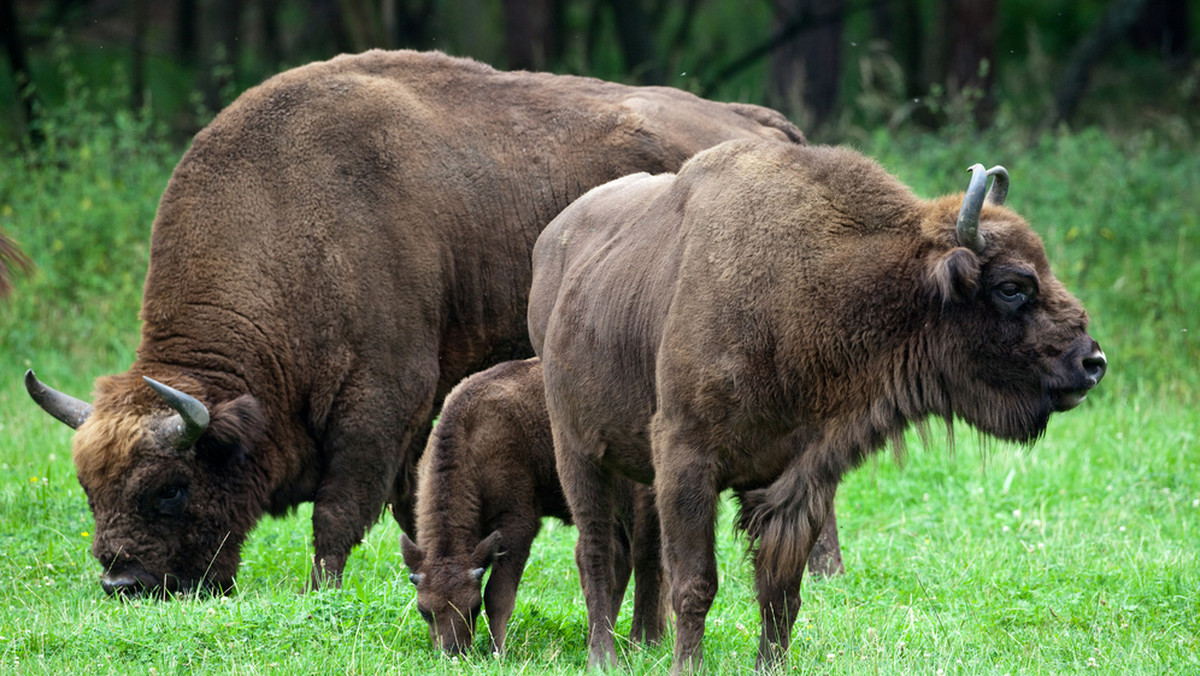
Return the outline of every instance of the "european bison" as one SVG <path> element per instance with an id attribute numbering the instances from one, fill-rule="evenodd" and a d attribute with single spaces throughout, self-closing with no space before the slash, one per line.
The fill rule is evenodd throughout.
<path id="1" fill-rule="evenodd" d="M 417 590 L 418 611 L 429 625 L 432 641 L 451 653 L 463 652 L 470 647 L 481 602 L 486 610 L 494 653 L 502 650 L 519 583 L 534 539 L 545 515 L 572 523 L 558 478 L 539 360 L 533 359 L 502 363 L 462 381 L 447 397 L 420 463 L 416 505 L 418 544 L 401 534 L 403 556 Z M 636 640 L 657 641 L 662 631 L 661 574 L 657 517 L 651 489 L 627 480 L 615 482 L 617 523 L 613 533 L 615 554 L 612 610 L 615 620 L 632 568 L 636 576 L 632 637 Z M 487 566 L 492 567 L 482 599 L 479 588 Z"/>
<path id="2" fill-rule="evenodd" d="M 77 473 L 97 522 L 93 553 L 104 567 L 102 586 L 110 593 L 231 586 L 244 537 L 264 513 L 279 515 L 303 502 L 313 501 L 314 584 L 339 584 L 347 556 L 389 502 L 402 528 L 413 534 L 412 499 L 415 466 L 440 400 L 465 375 L 500 361 L 532 354 L 523 317 L 531 275 L 530 252 L 539 230 L 586 189 L 633 171 L 672 171 L 695 152 L 732 138 L 768 138 L 800 144 L 803 135 L 776 112 L 753 106 L 709 102 L 675 89 L 631 87 L 580 77 L 498 72 L 485 65 L 436 53 L 371 51 L 289 70 L 246 92 L 197 135 L 166 187 L 153 228 L 137 358 L 127 372 L 98 380 L 93 406 L 26 379 L 33 397 L 52 415 L 78 429 L 73 445 Z"/>
<path id="3" fill-rule="evenodd" d="M 611 477 L 624 475 L 655 486 L 677 633 L 673 670 L 700 667 L 705 616 L 718 589 L 713 532 L 718 492 L 731 487 L 740 503 L 739 525 L 751 539 L 762 627 L 756 664 L 763 669 L 781 661 L 798 608 L 803 564 L 824 521 L 840 477 L 890 440 L 899 444 L 905 427 L 933 416 L 962 419 L 987 434 L 1028 443 L 1042 435 L 1051 414 L 1075 407 L 1105 374 L 1106 358 L 1086 331 L 1087 314 L 1050 271 L 1040 240 L 1017 214 L 1001 206 L 1008 175 L 998 166 L 990 205 L 984 203 L 985 171 L 976 165 L 967 193 L 924 202 L 870 160 L 850 150 L 734 140 L 698 155 L 674 174 L 629 176 L 592 190 L 566 210 L 544 230 L 535 247 L 529 322 L 535 351 L 541 356 L 560 477 L 579 531 L 577 557 L 589 614 L 590 664 L 611 664 L 616 657 L 608 617 L 611 551 L 603 527 L 611 518 Z"/>

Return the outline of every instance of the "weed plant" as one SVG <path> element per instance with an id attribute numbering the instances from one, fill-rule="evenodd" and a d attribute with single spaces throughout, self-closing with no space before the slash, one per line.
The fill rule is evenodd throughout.
<path id="1" fill-rule="evenodd" d="M 1039 445 L 1020 447 L 984 441 L 960 424 L 953 449 L 936 431 L 926 446 L 914 438 L 902 464 L 885 453 L 848 477 L 837 496 L 847 574 L 830 580 L 807 580 L 788 665 L 818 673 L 1195 673 L 1200 671 L 1200 466 L 1198 392 L 1200 164 L 1192 147 L 1174 145 L 1153 134 L 1047 133 L 1034 140 L 997 132 L 982 135 L 951 127 L 938 134 L 897 131 L 866 134 L 856 143 L 925 197 L 964 189 L 970 163 L 1006 163 L 1012 174 L 1011 204 L 1043 235 L 1054 270 L 1092 312 L 1093 332 L 1110 356 L 1110 375 L 1080 409 L 1055 417 Z M 99 92 L 77 92 L 74 104 L 50 116 L 41 152 L 5 149 L 0 184 L 0 225 L 16 238 L 37 264 L 0 315 L 0 670 L 7 673 L 576 673 L 585 666 L 585 614 L 572 555 L 575 530 L 549 520 L 534 547 L 501 659 L 483 651 L 448 660 L 431 648 L 402 564 L 394 521 L 385 517 L 352 556 L 343 589 L 302 594 L 311 557 L 309 511 L 262 522 L 246 543 L 236 593 L 226 597 L 192 596 L 169 602 L 105 599 L 89 549 L 93 523 L 69 458 L 71 431 L 36 409 L 20 384 L 26 367 L 66 392 L 87 397 L 95 377 L 128 368 L 138 340 L 137 316 L 154 208 L 179 153 L 142 117 L 93 113 Z M 720 591 L 708 622 L 705 649 L 713 674 L 751 671 L 758 627 L 751 571 L 725 508 L 719 530 Z M 623 672 L 662 673 L 670 661 L 670 640 L 660 647 L 621 646 Z M 629 629 L 628 605 L 617 631 Z"/>

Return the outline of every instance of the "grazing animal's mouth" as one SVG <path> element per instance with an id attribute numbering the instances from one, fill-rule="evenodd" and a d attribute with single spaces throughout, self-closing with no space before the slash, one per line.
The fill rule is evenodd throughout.
<path id="1" fill-rule="evenodd" d="M 232 582 L 226 583 L 202 580 L 184 579 L 173 576 L 162 578 L 155 578 L 143 571 L 114 573 L 108 572 L 101 576 L 101 585 L 108 596 L 127 599 L 140 598 L 164 598 L 203 592 L 214 594 L 227 594 L 232 588 Z"/>
<path id="2" fill-rule="evenodd" d="M 1066 411 L 1074 408 L 1086 399 L 1090 388 L 1082 388 L 1078 389 L 1066 390 L 1060 392 L 1057 397 L 1054 410 L 1058 412 Z"/>

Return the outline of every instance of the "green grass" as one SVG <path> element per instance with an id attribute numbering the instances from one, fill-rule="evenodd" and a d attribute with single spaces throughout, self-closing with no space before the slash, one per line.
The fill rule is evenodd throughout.
<path id="1" fill-rule="evenodd" d="M 962 189 L 970 162 L 1006 163 L 1014 175 L 1010 201 L 1043 236 L 1057 273 L 1092 312 L 1094 333 L 1110 356 L 1110 373 L 1095 394 L 1077 410 L 1055 417 L 1044 440 L 1031 449 L 984 442 L 960 425 L 952 453 L 938 432 L 925 448 L 914 438 L 902 467 L 886 453 L 849 476 L 837 498 L 848 574 L 825 582 L 808 580 L 788 664 L 819 673 L 1187 673 L 1200 671 L 1200 411 L 1200 363 L 1199 162 L 1194 151 L 1143 133 L 1115 138 L 1096 131 L 1027 140 L 995 133 L 980 137 L 951 129 L 939 135 L 875 134 L 856 142 L 924 196 Z M 585 614 L 572 557 L 575 530 L 551 522 L 536 543 L 501 661 L 480 652 L 452 662 L 431 650 L 400 556 L 396 524 L 385 518 L 355 552 L 342 590 L 301 594 L 310 559 L 308 511 L 263 522 L 247 542 L 236 594 L 223 598 L 190 597 L 173 603 L 106 600 L 98 584 L 99 566 L 88 554 L 92 521 L 69 458 L 70 431 L 38 411 L 22 390 L 21 375 L 29 366 L 60 389 L 86 397 L 96 376 L 126 369 L 139 339 L 137 314 L 152 214 L 179 150 L 161 143 L 148 125 L 133 118 L 95 118 L 80 108 L 42 156 L 6 151 L 0 182 L 0 226 L 17 238 L 38 265 L 0 314 L 0 670 L 7 673 L 332 673 L 573 673 L 585 666 Z M 758 628 L 751 571 L 725 508 L 719 534 L 721 587 L 707 626 L 706 654 L 715 674 L 751 671 Z M 628 673 L 661 673 L 670 661 L 669 644 L 656 648 L 620 647 Z"/>

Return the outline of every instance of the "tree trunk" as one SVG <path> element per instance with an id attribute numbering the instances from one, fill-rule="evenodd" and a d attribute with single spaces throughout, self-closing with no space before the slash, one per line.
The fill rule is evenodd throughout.
<path id="1" fill-rule="evenodd" d="M 970 94 L 974 99 L 973 115 L 976 125 L 982 128 L 990 125 L 995 113 L 995 103 L 993 93 L 997 31 L 998 0 L 950 0 L 943 5 L 945 13 L 946 46 L 945 58 L 941 72 L 949 94 Z"/>
<path id="2" fill-rule="evenodd" d="M 546 70 L 549 64 L 557 60 L 559 52 L 557 41 L 560 25 L 560 3 L 555 0 L 503 0 L 504 8 L 507 67 L 513 70 Z"/>
<path id="3" fill-rule="evenodd" d="M 44 135 L 36 123 L 38 109 L 36 92 L 32 85 L 31 75 L 25 57 L 25 51 L 16 12 L 14 0 L 0 0 L 0 39 L 14 75 L 16 89 L 27 125 L 27 137 L 31 144 L 38 147 L 44 140 Z"/>
<path id="4" fill-rule="evenodd" d="M 145 73 L 146 69 L 145 60 L 146 49 L 145 40 L 149 18 L 149 0 L 134 0 L 133 5 L 132 48 L 131 83 L 131 98 L 130 105 L 135 114 L 140 113 L 145 104 Z"/>
<path id="5" fill-rule="evenodd" d="M 613 12 L 618 37 L 625 59 L 627 71 L 634 81 L 640 84 L 656 85 L 665 83 L 665 71 L 657 56 L 654 44 L 654 28 L 650 23 L 649 17 L 638 0 L 608 0 Z"/>
<path id="6" fill-rule="evenodd" d="M 1055 124 L 1069 121 L 1073 116 L 1085 92 L 1092 69 L 1120 38 L 1126 34 L 1140 15 L 1146 0 L 1111 0 L 1103 15 L 1073 50 L 1064 73 L 1055 94 L 1056 108 L 1053 112 L 1050 121 Z"/>
<path id="7" fill-rule="evenodd" d="M 806 129 L 819 127 L 829 119 L 837 103 L 841 66 L 841 44 L 845 6 L 844 0 L 774 0 L 776 32 L 787 32 L 792 26 L 806 26 L 772 52 L 768 88 L 768 103 L 793 118 L 802 114 L 810 121 L 800 125 Z"/>

